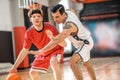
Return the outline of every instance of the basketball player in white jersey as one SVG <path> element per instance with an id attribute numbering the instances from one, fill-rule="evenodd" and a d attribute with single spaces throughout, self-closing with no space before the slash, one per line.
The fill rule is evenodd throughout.
<path id="1" fill-rule="evenodd" d="M 96 80 L 96 78 L 94 70 L 92 64 L 89 62 L 90 58 L 90 51 L 93 47 L 93 41 L 91 37 L 90 32 L 85 28 L 84 27 L 80 21 L 74 13 L 70 11 L 65 11 L 64 7 L 62 6 L 64 5 L 58 4 L 56 5 L 51 9 L 53 20 L 58 24 L 62 23 L 63 25 L 63 31 L 58 35 L 51 40 L 49 44 L 42 49 L 38 51 L 31 51 L 28 53 L 36 54 L 36 56 L 37 56 L 53 48 L 61 42 L 67 38 L 71 41 L 72 45 L 76 47 L 77 50 L 75 51 L 70 60 L 69 64 L 77 80 L 83 80 L 83 78 L 81 70 L 79 66 L 79 62 L 83 62 L 83 63 L 89 74 L 92 80 Z"/>

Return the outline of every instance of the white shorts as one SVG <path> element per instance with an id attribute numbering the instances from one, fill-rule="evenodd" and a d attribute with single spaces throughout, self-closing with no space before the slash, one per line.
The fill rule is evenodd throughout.
<path id="1" fill-rule="evenodd" d="M 93 40 L 90 36 L 87 40 L 89 41 L 89 44 L 84 44 L 79 47 L 75 52 L 79 53 L 80 57 L 83 59 L 83 62 L 87 62 L 90 58 L 90 52 L 93 47 L 94 43 L 93 44 Z"/>

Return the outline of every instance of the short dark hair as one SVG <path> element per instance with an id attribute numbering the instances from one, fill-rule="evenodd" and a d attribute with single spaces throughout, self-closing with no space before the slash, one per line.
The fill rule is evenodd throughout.
<path id="1" fill-rule="evenodd" d="M 28 13 L 28 15 L 29 19 L 32 15 L 36 13 L 41 14 L 42 17 L 43 15 L 43 11 L 41 9 L 35 8 L 37 9 L 30 9 Z"/>
<path id="2" fill-rule="evenodd" d="M 54 13 L 58 11 L 59 11 L 61 15 L 64 13 L 65 13 L 65 9 L 63 5 L 59 4 L 56 5 L 51 8 L 51 12 Z"/>

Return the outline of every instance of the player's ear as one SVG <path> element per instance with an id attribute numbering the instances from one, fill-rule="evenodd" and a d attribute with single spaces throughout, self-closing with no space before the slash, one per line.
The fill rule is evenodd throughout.
<path id="1" fill-rule="evenodd" d="M 42 22 L 43 21 L 43 17 L 41 17 Z"/>
<path id="2" fill-rule="evenodd" d="M 67 14 L 63 13 L 64 16 Z"/>

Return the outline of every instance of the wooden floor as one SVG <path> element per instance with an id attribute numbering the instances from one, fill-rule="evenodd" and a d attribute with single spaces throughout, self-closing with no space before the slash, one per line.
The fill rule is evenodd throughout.
<path id="1" fill-rule="evenodd" d="M 106 58 L 92 58 L 91 61 L 92 62 L 94 66 L 97 79 L 98 80 L 120 80 L 120 57 L 108 57 Z M 63 72 L 63 80 L 75 80 L 74 76 L 71 70 L 68 65 L 68 61 L 67 61 L 63 63 L 63 69 L 60 70 L 63 70 L 64 74 Z M 41 79 L 42 80 L 54 80 L 53 78 L 52 71 L 50 68 L 47 74 L 41 74 L 41 73 L 39 74 Z M 21 76 L 23 80 L 31 80 L 28 73 L 29 69 L 23 69 L 25 70 L 20 70 L 18 71 Z M 80 68 L 81 67 L 83 72 L 84 80 L 91 80 L 84 67 L 80 64 Z M 5 80 L 7 75 L 7 72 L 6 74 L 4 73 L 5 74 L 0 74 L 0 80 Z"/>

